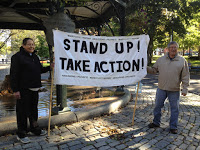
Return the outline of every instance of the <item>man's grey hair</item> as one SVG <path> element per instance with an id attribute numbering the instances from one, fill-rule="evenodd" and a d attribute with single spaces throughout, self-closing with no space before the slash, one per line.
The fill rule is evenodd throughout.
<path id="1" fill-rule="evenodd" d="M 174 43 L 177 47 L 178 48 L 179 48 L 179 44 L 177 42 L 173 41 L 169 43 L 167 47 L 169 48 L 171 44 L 172 46 Z"/>

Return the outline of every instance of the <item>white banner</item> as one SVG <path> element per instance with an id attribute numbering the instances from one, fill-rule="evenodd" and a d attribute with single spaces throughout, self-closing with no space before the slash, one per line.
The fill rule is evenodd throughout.
<path id="1" fill-rule="evenodd" d="M 101 87 L 110 86 L 114 86 L 127 85 L 135 83 L 139 81 L 145 77 L 147 73 L 146 69 L 147 65 L 147 49 L 149 41 L 149 37 L 148 35 L 108 37 L 104 36 L 92 36 L 69 33 L 63 32 L 58 30 L 54 30 L 54 40 L 55 62 L 55 78 L 54 83 L 61 85 L 70 85 L 93 86 Z"/>

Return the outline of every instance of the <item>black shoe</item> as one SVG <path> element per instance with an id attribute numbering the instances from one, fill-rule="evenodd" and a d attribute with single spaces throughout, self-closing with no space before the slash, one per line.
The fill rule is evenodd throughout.
<path id="1" fill-rule="evenodd" d="M 161 126 L 159 125 L 157 125 L 153 123 L 151 123 L 147 126 L 150 128 L 156 128 Z"/>
<path id="2" fill-rule="evenodd" d="M 37 136 L 41 135 L 41 131 L 43 131 L 38 127 L 31 129 L 29 133 L 32 135 L 37 135 Z"/>
<path id="3" fill-rule="evenodd" d="M 33 131 L 28 132 L 29 135 L 33 135 L 42 136 L 47 134 L 47 131 L 43 130 L 39 131 L 41 132 L 37 131 L 39 132 L 31 132 Z"/>
<path id="4" fill-rule="evenodd" d="M 170 133 L 175 134 L 179 133 L 178 132 L 178 130 L 176 129 L 170 129 Z"/>

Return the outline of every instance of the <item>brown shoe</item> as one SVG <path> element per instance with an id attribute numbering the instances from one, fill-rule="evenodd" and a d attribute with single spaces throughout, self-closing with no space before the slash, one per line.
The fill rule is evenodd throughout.
<path id="1" fill-rule="evenodd" d="M 176 129 L 170 129 L 170 133 L 175 134 L 179 133 L 178 132 L 178 130 Z"/>
<path id="2" fill-rule="evenodd" d="M 161 126 L 159 125 L 157 125 L 153 123 L 151 123 L 147 126 L 150 128 L 156 128 Z"/>

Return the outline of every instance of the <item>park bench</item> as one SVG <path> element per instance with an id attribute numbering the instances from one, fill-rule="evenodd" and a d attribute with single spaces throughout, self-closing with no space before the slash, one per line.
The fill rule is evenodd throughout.
<path id="1" fill-rule="evenodd" d="M 200 66 L 191 66 L 190 68 L 190 72 L 195 74 L 199 74 L 200 72 Z"/>

